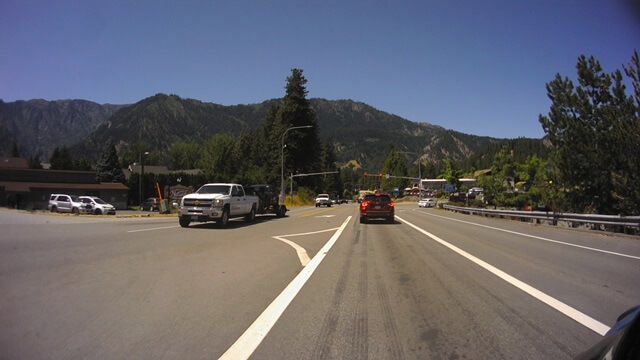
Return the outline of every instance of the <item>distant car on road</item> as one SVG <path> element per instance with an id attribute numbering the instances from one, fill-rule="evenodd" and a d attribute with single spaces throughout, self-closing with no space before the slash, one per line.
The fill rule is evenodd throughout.
<path id="1" fill-rule="evenodd" d="M 72 213 L 76 214 L 85 213 L 90 213 L 92 209 L 88 209 L 86 204 L 81 201 L 78 196 L 74 195 L 60 194 L 51 194 L 47 208 L 50 212 Z"/>
<path id="2" fill-rule="evenodd" d="M 389 195 L 383 194 L 370 194 L 365 196 L 360 205 L 360 223 L 367 223 L 370 219 L 379 218 L 383 218 L 388 223 L 394 223 L 394 204 Z"/>
<path id="3" fill-rule="evenodd" d="M 114 206 L 97 197 L 93 196 L 80 196 L 79 199 L 84 203 L 88 205 L 87 207 L 88 209 L 90 205 L 90 209 L 93 214 L 98 215 L 106 214 L 111 215 L 116 215 L 116 210 Z"/>
<path id="4" fill-rule="evenodd" d="M 418 202 L 418 206 L 421 207 L 435 207 L 437 203 L 436 202 L 434 199 L 430 198 L 424 198 L 426 199 L 422 199 Z"/>
<path id="5" fill-rule="evenodd" d="M 316 207 L 323 206 L 331 207 L 332 206 L 332 202 L 329 195 L 327 194 L 318 194 L 315 200 L 315 205 Z"/>

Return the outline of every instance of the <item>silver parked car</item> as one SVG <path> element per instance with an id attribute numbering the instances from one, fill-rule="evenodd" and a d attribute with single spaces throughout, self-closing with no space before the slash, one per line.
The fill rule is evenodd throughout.
<path id="1" fill-rule="evenodd" d="M 91 213 L 92 209 L 80 200 L 78 196 L 74 195 L 60 194 L 51 194 L 47 208 L 50 212 L 72 213 L 76 214 L 85 213 Z"/>

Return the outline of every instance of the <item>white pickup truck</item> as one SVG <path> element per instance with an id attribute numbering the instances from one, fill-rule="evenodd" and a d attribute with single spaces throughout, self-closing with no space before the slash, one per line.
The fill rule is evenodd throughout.
<path id="1" fill-rule="evenodd" d="M 186 195 L 181 199 L 178 210 L 179 224 L 183 227 L 188 227 L 191 222 L 199 222 L 216 221 L 220 227 L 225 227 L 230 218 L 244 217 L 246 221 L 254 221 L 258 204 L 258 197 L 253 195 L 246 195 L 242 185 L 227 183 L 210 183 L 202 186 L 194 193 Z"/>

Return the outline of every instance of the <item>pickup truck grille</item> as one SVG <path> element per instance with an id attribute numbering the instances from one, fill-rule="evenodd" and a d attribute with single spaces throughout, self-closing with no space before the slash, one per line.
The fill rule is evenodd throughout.
<path id="1" fill-rule="evenodd" d="M 193 207 L 211 207 L 213 200 L 209 199 L 184 199 L 184 206 Z"/>

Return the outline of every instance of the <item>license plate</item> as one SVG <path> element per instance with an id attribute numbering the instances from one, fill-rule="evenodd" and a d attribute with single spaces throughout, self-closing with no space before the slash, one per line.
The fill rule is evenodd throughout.
<path id="1" fill-rule="evenodd" d="M 376 209 L 380 209 L 381 207 L 381 205 L 375 205 L 374 208 Z"/>
<path id="2" fill-rule="evenodd" d="M 191 219 L 194 220 L 198 220 L 198 216 L 191 216 Z"/>

